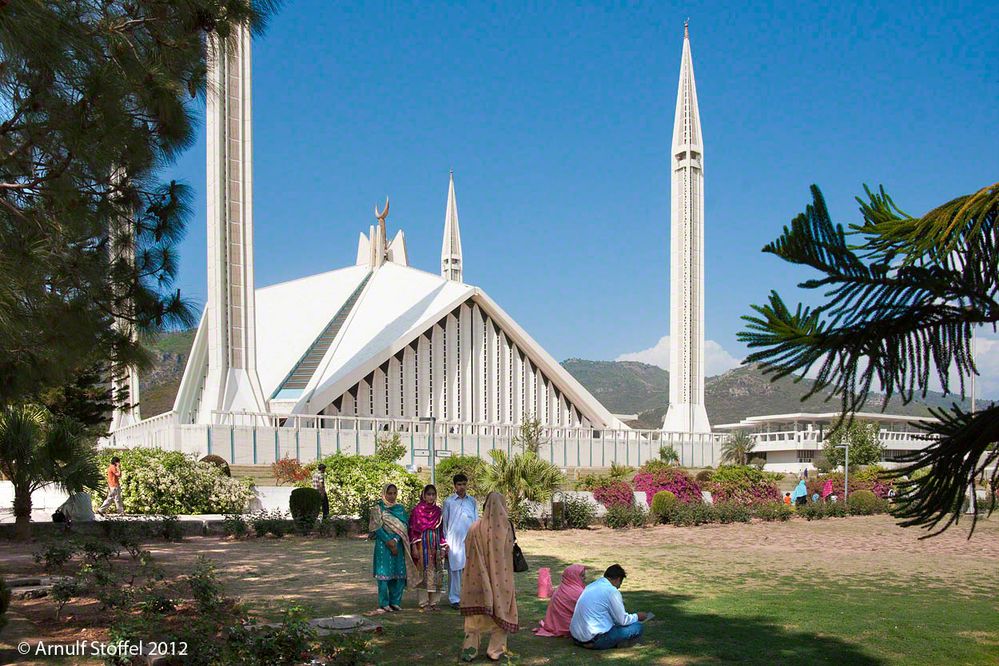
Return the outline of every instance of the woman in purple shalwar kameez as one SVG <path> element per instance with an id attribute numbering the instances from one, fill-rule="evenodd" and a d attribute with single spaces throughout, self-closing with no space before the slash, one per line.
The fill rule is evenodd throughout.
<path id="1" fill-rule="evenodd" d="M 416 588 L 420 609 L 436 611 L 438 607 L 438 600 L 443 589 L 445 557 L 447 547 L 442 527 L 442 509 L 436 504 L 437 491 L 434 485 L 428 485 L 422 490 L 420 502 L 412 509 L 409 521 L 409 536 L 412 560 L 415 565 Z"/>

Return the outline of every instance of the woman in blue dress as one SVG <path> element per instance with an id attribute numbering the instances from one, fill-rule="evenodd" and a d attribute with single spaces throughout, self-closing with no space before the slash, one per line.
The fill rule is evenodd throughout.
<path id="1" fill-rule="evenodd" d="M 373 574 L 378 586 L 378 608 L 372 614 L 380 614 L 401 610 L 401 600 L 406 587 L 407 571 L 408 517 L 405 508 L 397 502 L 398 488 L 393 484 L 387 484 L 383 490 L 382 498 L 372 507 L 369 518 L 369 535 L 375 542 L 373 560 Z"/>

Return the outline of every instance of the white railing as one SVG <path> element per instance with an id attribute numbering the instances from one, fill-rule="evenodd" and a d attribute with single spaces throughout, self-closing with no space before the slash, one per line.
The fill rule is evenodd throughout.
<path id="1" fill-rule="evenodd" d="M 437 421 L 431 436 L 430 424 L 420 420 L 243 412 L 215 414 L 216 424 L 180 424 L 171 412 L 116 431 L 102 445 L 113 447 L 155 447 L 200 455 L 216 454 L 233 464 L 269 464 L 286 456 L 306 462 L 335 453 L 370 455 L 374 453 L 376 438 L 398 434 L 409 451 L 403 462 L 417 466 L 428 464 L 431 438 L 437 451 L 446 451 L 445 455 L 473 455 L 488 459 L 490 450 L 517 451 L 515 440 L 520 430 L 517 425 Z M 562 468 L 608 467 L 613 463 L 636 466 L 658 456 L 660 445 L 672 445 L 679 455 L 681 464 L 688 467 L 718 466 L 721 446 L 728 434 L 667 433 L 657 430 L 618 430 L 571 427 L 551 427 L 542 430 L 541 456 Z"/>
<path id="2" fill-rule="evenodd" d="M 753 450 L 759 452 L 820 449 L 823 445 L 824 439 L 817 430 L 757 432 L 750 434 L 756 444 Z M 932 440 L 923 433 L 914 431 L 898 431 L 881 429 L 878 436 L 885 448 L 892 449 L 918 450 L 926 447 Z"/>

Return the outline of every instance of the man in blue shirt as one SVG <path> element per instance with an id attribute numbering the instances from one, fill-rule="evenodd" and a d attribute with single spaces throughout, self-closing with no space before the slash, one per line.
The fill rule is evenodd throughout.
<path id="1" fill-rule="evenodd" d="M 599 650 L 630 646 L 641 637 L 643 629 L 642 623 L 647 617 L 646 613 L 627 613 L 619 589 L 626 575 L 624 570 L 619 564 L 613 564 L 606 570 L 603 577 L 589 584 L 578 599 L 570 624 L 570 632 L 576 644 L 586 648 Z"/>

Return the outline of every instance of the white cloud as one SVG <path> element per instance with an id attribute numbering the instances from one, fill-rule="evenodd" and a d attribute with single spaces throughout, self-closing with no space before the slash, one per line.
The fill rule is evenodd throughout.
<path id="1" fill-rule="evenodd" d="M 727 351 L 718 342 L 709 339 L 705 343 L 705 376 L 715 376 L 740 365 L 741 361 Z M 614 360 L 619 361 L 636 361 L 658 366 L 668 370 L 669 362 L 669 336 L 663 336 L 654 346 L 640 351 L 621 354 Z"/>

